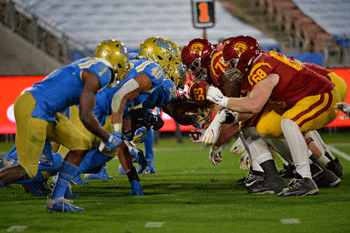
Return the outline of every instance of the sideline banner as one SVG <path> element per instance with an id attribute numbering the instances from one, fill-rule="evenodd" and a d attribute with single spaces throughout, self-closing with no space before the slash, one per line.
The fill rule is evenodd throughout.
<path id="1" fill-rule="evenodd" d="M 42 80 L 47 76 L 0 76 L 0 91 L 1 95 L 0 108 L 0 134 L 16 134 L 16 126 L 13 111 L 13 105 L 18 96 L 26 90 L 32 87 L 33 84 Z M 165 123 L 160 131 L 165 131 L 172 132 L 176 130 L 176 124 L 173 119 L 163 112 L 161 116 Z M 336 120 L 326 127 L 350 127 L 350 119 L 342 120 L 339 117 L 345 114 L 340 113 Z M 349 69 L 330 69 L 335 72 L 340 76 L 344 78 L 350 90 L 350 76 Z M 189 131 L 195 129 L 193 126 L 185 126 L 179 125 L 180 131 Z M 350 95 L 349 93 L 345 102 L 350 103 Z"/>

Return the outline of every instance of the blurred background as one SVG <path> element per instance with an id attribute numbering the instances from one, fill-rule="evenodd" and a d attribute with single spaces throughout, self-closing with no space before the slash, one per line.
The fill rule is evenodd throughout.
<path id="1" fill-rule="evenodd" d="M 296 58 L 304 62 L 311 62 L 333 70 L 346 80 L 350 87 L 350 50 L 349 46 L 350 30 L 350 1 L 344 0 L 172 0 L 127 0 L 59 0 L 0 0 L 0 92 L 1 96 L 0 107 L 0 142 L 13 142 L 16 130 L 12 106 L 17 97 L 34 83 L 41 80 L 53 70 L 86 56 L 93 56 L 96 46 L 105 39 L 116 39 L 124 42 L 131 52 L 137 52 L 140 43 L 147 38 L 159 36 L 172 41 L 179 46 L 185 46 L 187 42 L 195 38 L 207 38 L 211 43 L 215 44 L 226 38 L 241 35 L 248 35 L 256 38 L 263 50 L 274 50 Z M 161 136 L 176 136 L 178 142 L 182 142 L 182 137 L 195 128 L 177 125 L 170 117 L 163 113 L 162 118 L 166 122 L 160 133 L 156 134 L 156 141 Z M 349 132 L 350 120 L 342 120 L 338 119 L 322 130 L 329 133 Z M 203 20 L 203 15 L 210 16 Z M 349 96 L 346 102 L 350 103 Z"/>

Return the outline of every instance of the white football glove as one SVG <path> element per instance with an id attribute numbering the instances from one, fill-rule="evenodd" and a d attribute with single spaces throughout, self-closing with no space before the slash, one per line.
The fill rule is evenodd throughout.
<path id="1" fill-rule="evenodd" d="M 218 88 L 213 86 L 209 86 L 206 97 L 206 99 L 223 108 L 226 108 L 229 98 L 223 95 L 223 94 Z"/>
<path id="2" fill-rule="evenodd" d="M 191 130 L 189 136 L 191 141 L 195 143 L 203 142 L 202 141 L 202 140 L 205 130 L 203 129 L 198 129 L 194 130 Z"/>
<path id="3" fill-rule="evenodd" d="M 234 120 L 233 121 L 235 124 L 238 120 L 238 113 L 227 109 L 223 109 L 216 115 L 211 123 L 207 129 L 206 129 L 202 139 L 203 144 L 206 146 L 210 144 L 215 144 L 219 135 L 219 133 L 221 126 L 226 120 L 227 117 L 229 117 Z"/>
<path id="4" fill-rule="evenodd" d="M 245 150 L 245 148 L 241 139 L 242 138 L 238 138 L 233 144 L 231 147 L 230 152 L 233 154 L 239 154 L 244 152 Z"/>
<path id="5" fill-rule="evenodd" d="M 239 161 L 239 167 L 241 170 L 245 170 L 249 169 L 250 165 L 249 167 L 249 161 L 250 161 L 248 152 L 246 151 L 240 156 Z"/>
<path id="6" fill-rule="evenodd" d="M 216 141 L 218 137 L 220 128 L 222 124 L 226 119 L 226 112 L 222 110 L 216 115 L 211 123 L 207 129 L 206 129 L 202 139 L 203 144 L 206 146 L 210 144 L 214 144 Z"/>
<path id="7" fill-rule="evenodd" d="M 346 103 L 342 102 L 338 102 L 335 107 L 335 109 L 340 110 L 346 114 L 346 115 L 339 117 L 342 119 L 349 119 L 350 117 L 350 105 Z"/>
<path id="8" fill-rule="evenodd" d="M 222 152 L 221 147 L 218 147 L 212 146 L 210 151 L 209 154 L 209 159 L 213 164 L 215 166 L 220 162 L 222 161 Z"/>

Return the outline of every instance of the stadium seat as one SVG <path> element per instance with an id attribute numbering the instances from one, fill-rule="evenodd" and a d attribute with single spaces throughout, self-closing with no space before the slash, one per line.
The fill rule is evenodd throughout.
<path id="1" fill-rule="evenodd" d="M 288 0 L 267 0 L 267 12 L 268 16 L 271 21 L 275 18 L 277 17 L 278 6 L 279 7 L 283 8 L 286 7 L 293 7 L 295 8 L 296 6 L 292 1 Z"/>
<path id="2" fill-rule="evenodd" d="M 289 9 L 285 11 L 284 14 L 285 21 L 284 22 L 284 28 L 286 32 L 286 33 L 290 34 L 295 28 L 295 22 L 298 18 L 305 17 L 305 15 L 298 9 Z"/>
<path id="3" fill-rule="evenodd" d="M 328 34 L 329 33 L 320 33 L 316 35 L 316 36 L 314 44 L 314 50 L 316 53 L 321 52 L 326 52 L 327 50 L 331 53 L 335 53 L 340 54 L 341 52 L 341 50 L 337 42 L 333 36 Z"/>
<path id="4" fill-rule="evenodd" d="M 318 25 L 314 24 L 309 24 L 305 27 L 302 27 L 301 32 L 301 36 L 303 39 L 302 51 L 305 52 L 310 52 L 311 50 L 311 46 L 313 46 L 315 42 L 316 38 L 317 35 L 324 32 Z"/>
<path id="5" fill-rule="evenodd" d="M 295 43 L 294 43 L 296 48 L 300 48 L 304 43 L 303 30 L 304 27 L 308 27 L 310 25 L 314 24 L 313 20 L 310 18 L 306 16 L 304 17 L 297 18 L 295 22 L 294 21 L 295 34 L 295 38 L 294 36 Z"/>
<path id="6" fill-rule="evenodd" d="M 298 9 L 296 5 L 292 2 L 290 1 L 284 2 L 285 1 L 281 2 L 276 2 L 276 21 L 278 25 L 278 29 L 281 31 L 284 25 L 286 13 L 287 12 L 289 11 Z"/>

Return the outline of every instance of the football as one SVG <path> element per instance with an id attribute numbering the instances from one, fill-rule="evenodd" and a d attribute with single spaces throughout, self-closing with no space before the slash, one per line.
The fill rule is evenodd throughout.
<path id="1" fill-rule="evenodd" d="M 201 105 L 209 106 L 213 104 L 212 103 L 206 99 L 207 92 L 209 85 L 206 81 L 199 80 L 195 80 L 191 85 L 189 91 L 190 99 Z"/>

